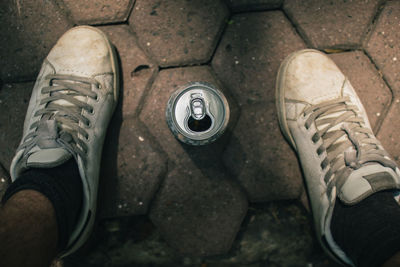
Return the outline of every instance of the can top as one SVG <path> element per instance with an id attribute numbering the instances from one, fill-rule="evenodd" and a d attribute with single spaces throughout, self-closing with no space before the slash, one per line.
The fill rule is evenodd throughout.
<path id="1" fill-rule="evenodd" d="M 222 134 L 226 127 L 229 120 L 229 106 L 225 97 L 220 91 L 210 84 L 205 82 L 192 82 L 172 94 L 168 102 L 167 111 L 167 122 L 172 132 L 183 142 L 198 145 L 209 143 L 213 141 Z"/>

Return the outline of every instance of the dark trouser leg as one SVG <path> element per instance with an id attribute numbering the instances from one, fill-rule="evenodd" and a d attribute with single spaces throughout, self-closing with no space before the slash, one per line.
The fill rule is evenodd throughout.
<path id="1" fill-rule="evenodd" d="M 3 199 L 4 204 L 0 211 L 0 237 L 1 243 L 0 250 L 0 266 L 44 266 L 48 265 L 55 256 L 66 247 L 70 236 L 74 228 L 80 213 L 82 201 L 82 184 L 77 165 L 73 159 L 55 168 L 45 169 L 31 169 L 22 174 L 7 190 Z M 4 264 L 1 263 L 4 259 Z"/>
<path id="2" fill-rule="evenodd" d="M 396 253 L 400 252 L 400 207 L 393 197 L 393 192 L 378 192 L 363 200 L 358 204 L 350 206 L 343 204 L 339 199 L 336 203 L 331 223 L 331 229 L 333 237 L 338 244 L 354 262 L 358 266 L 381 266 L 386 262 L 390 264 L 389 260 L 394 261 L 400 257 Z M 386 265 L 389 266 L 400 266 L 398 260 L 396 265 Z"/>

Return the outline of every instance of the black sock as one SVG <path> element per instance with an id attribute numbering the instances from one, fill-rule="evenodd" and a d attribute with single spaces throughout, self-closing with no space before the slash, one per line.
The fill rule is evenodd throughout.
<path id="1" fill-rule="evenodd" d="M 66 248 L 68 240 L 77 222 L 77 220 L 81 210 L 83 195 L 82 183 L 77 164 L 73 158 L 67 162 L 54 168 L 32 168 L 21 174 L 22 175 L 8 187 L 2 201 L 4 203 L 14 194 L 22 190 L 30 189 L 38 191 L 47 197 L 52 203 L 54 207 L 58 228 L 58 247 L 60 251 Z"/>
<path id="2" fill-rule="evenodd" d="M 400 207 L 394 199 L 392 192 L 386 191 L 376 193 L 357 204 L 351 206 L 343 204 L 338 198 L 335 206 L 331 223 L 331 230 L 333 237 L 336 242 L 352 260 L 358 266 L 380 266 L 393 255 L 400 251 Z"/>

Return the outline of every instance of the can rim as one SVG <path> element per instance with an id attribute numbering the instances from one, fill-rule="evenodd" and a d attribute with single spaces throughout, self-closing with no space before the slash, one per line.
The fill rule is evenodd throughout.
<path id="1" fill-rule="evenodd" d="M 210 143 L 214 141 L 218 138 L 225 132 L 228 122 L 229 122 L 230 112 L 229 104 L 225 96 L 216 88 L 211 84 L 207 82 L 199 81 L 191 82 L 180 87 L 171 95 L 168 101 L 166 112 L 167 123 L 170 129 L 176 138 L 185 143 L 193 145 L 202 145 Z M 225 108 L 223 111 L 224 118 L 221 121 L 217 129 L 210 127 L 210 130 L 205 131 L 201 133 L 207 133 L 213 130 L 215 134 L 208 136 L 201 136 L 189 135 L 181 128 L 176 120 L 175 116 L 172 116 L 172 114 L 175 109 L 177 102 L 176 100 L 180 98 L 183 94 L 196 87 L 200 87 L 203 89 L 207 89 L 219 97 L 220 102 L 221 101 Z M 190 130 L 191 133 L 197 133 L 195 132 Z M 174 123 L 176 125 L 171 125 Z"/>

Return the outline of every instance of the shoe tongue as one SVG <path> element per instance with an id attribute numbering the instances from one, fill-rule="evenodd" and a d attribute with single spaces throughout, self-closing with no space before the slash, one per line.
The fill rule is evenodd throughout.
<path id="1" fill-rule="evenodd" d="M 55 120 L 46 120 L 39 122 L 38 130 L 38 136 L 36 141 L 36 145 L 27 153 L 26 162 L 26 166 L 29 168 L 47 168 L 54 167 L 60 165 L 68 160 L 72 157 L 72 154 L 61 145 L 59 141 L 60 137 L 59 136 L 57 124 Z"/>
<path id="2" fill-rule="evenodd" d="M 26 166 L 29 168 L 49 168 L 58 166 L 70 159 L 73 156 L 68 151 L 63 148 L 59 147 L 61 148 L 54 148 L 42 149 L 32 153 L 28 157 L 26 161 Z"/>
<path id="3" fill-rule="evenodd" d="M 372 194 L 379 191 L 391 189 L 398 189 L 400 185 L 400 180 L 398 175 L 390 168 L 377 163 L 366 165 L 353 171 L 352 172 L 341 187 L 338 192 L 338 196 L 340 200 L 349 205 L 357 203 Z"/>

